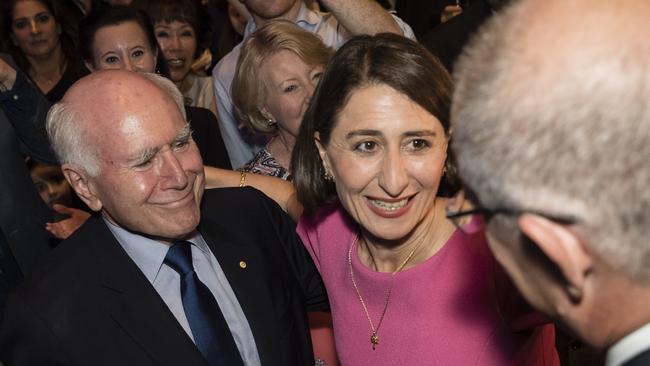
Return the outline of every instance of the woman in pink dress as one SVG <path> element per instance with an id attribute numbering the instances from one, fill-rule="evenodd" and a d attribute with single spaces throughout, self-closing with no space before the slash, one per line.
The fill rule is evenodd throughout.
<path id="1" fill-rule="evenodd" d="M 452 82 L 444 67 L 419 44 L 398 36 L 382 34 L 355 38 L 337 52 L 326 69 L 301 126 L 292 161 L 294 179 L 299 201 L 306 207 L 297 229 L 322 275 L 330 300 L 336 348 L 342 365 L 559 365 L 554 345 L 554 327 L 525 304 L 489 251 L 479 217 L 471 218 L 470 230 L 461 231 L 445 216 L 445 208 L 453 203 L 438 194 L 442 177 L 451 174 L 447 147 L 450 136 L 449 116 Z"/>

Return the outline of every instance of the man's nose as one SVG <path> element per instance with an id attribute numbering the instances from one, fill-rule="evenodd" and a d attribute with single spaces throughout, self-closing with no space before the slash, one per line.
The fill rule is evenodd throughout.
<path id="1" fill-rule="evenodd" d="M 188 178 L 177 156 L 171 151 L 167 151 L 161 154 L 162 158 L 161 170 L 160 173 L 162 184 L 162 188 L 167 189 L 184 189 L 188 183 Z"/>

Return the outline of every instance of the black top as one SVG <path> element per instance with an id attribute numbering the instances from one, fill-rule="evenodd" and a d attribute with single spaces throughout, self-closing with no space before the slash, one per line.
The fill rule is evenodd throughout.
<path id="1" fill-rule="evenodd" d="M 451 5 L 454 1 L 446 0 L 397 0 L 395 4 L 395 10 L 400 18 L 409 24 L 417 38 L 419 39 L 428 31 L 434 28 L 440 24 L 441 13 L 446 5 Z"/>
<path id="2" fill-rule="evenodd" d="M 438 57 L 445 67 L 451 72 L 453 71 L 453 66 L 456 60 L 461 53 L 463 48 L 472 35 L 476 32 L 480 25 L 492 15 L 492 10 L 485 0 L 475 1 L 474 3 L 459 15 L 440 25 L 424 35 L 420 42 L 433 54 Z"/>
<path id="3" fill-rule="evenodd" d="M 185 106 L 187 118 L 193 131 L 193 137 L 199 149 L 204 165 L 216 167 L 224 169 L 232 169 L 229 157 L 222 138 L 217 119 L 213 113 L 208 109 L 197 107 Z"/>
<path id="4" fill-rule="evenodd" d="M 80 57 L 75 57 L 74 59 L 68 60 L 68 64 L 60 80 L 46 95 L 47 99 L 52 103 L 55 103 L 62 99 L 64 95 L 67 91 L 76 81 L 89 74 L 91 72 L 86 67 Z"/>

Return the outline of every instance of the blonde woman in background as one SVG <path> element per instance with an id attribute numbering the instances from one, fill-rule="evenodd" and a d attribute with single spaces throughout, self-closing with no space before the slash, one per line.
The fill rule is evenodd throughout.
<path id="1" fill-rule="evenodd" d="M 256 132 L 270 135 L 270 140 L 241 170 L 245 171 L 277 177 L 291 181 L 291 156 L 302 119 L 325 67 L 334 51 L 325 45 L 318 36 L 302 29 L 293 23 L 287 21 L 277 20 L 269 23 L 255 31 L 243 44 L 232 86 L 233 103 L 237 114 L 246 125 Z"/>

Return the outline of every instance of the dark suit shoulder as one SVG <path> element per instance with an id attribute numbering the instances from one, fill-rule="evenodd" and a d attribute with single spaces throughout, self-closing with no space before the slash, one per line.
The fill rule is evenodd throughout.
<path id="1" fill-rule="evenodd" d="M 201 223 L 198 230 L 208 237 L 219 238 L 220 242 L 226 242 L 233 243 L 232 251 L 238 251 L 244 248 L 260 252 L 260 258 L 264 258 L 275 272 L 279 268 L 289 270 L 294 278 L 300 279 L 303 290 L 307 297 L 320 309 L 327 307 L 324 291 L 321 292 L 322 283 L 312 260 L 295 230 L 297 225 L 280 207 L 277 203 L 256 189 L 250 187 L 241 187 L 207 190 L 203 200 Z"/>
<path id="2" fill-rule="evenodd" d="M 248 187 L 241 187 L 207 190 L 202 203 L 202 215 L 199 230 L 217 258 L 241 305 L 251 326 L 262 362 L 276 365 L 313 365 L 313 356 L 306 321 L 305 310 L 323 310 L 328 308 L 326 293 L 320 275 L 295 230 L 295 224 L 277 204 L 258 190 Z M 246 263 L 246 267 L 241 267 L 241 263 Z"/>
<path id="3" fill-rule="evenodd" d="M 8 365 L 39 365 L 43 364 L 72 365 L 203 365 L 198 352 L 154 288 L 112 234 L 104 221 L 99 217 L 92 217 L 72 236 L 53 251 L 39 268 L 30 275 L 19 289 L 10 296 L 0 335 L 0 358 Z"/>
<path id="4" fill-rule="evenodd" d="M 264 215 L 269 215 L 273 216 L 278 215 L 284 216 L 284 212 L 277 203 L 255 188 L 249 187 L 231 187 L 227 188 L 210 189 L 205 191 L 202 203 L 202 211 L 210 217 L 232 219 L 245 217 L 254 218 L 259 218 Z"/>
<path id="5" fill-rule="evenodd" d="M 66 301 L 75 301 L 68 296 L 80 295 L 84 291 L 83 289 L 93 278 L 97 265 L 96 260 L 100 260 L 103 255 L 97 251 L 98 241 L 115 240 L 112 236 L 108 237 L 105 233 L 111 235 L 101 217 L 93 216 L 69 238 L 65 240 L 46 256 L 37 268 L 30 274 L 26 278 L 17 291 L 20 296 L 31 299 L 36 303 L 56 301 L 57 298 L 66 298 Z"/>

